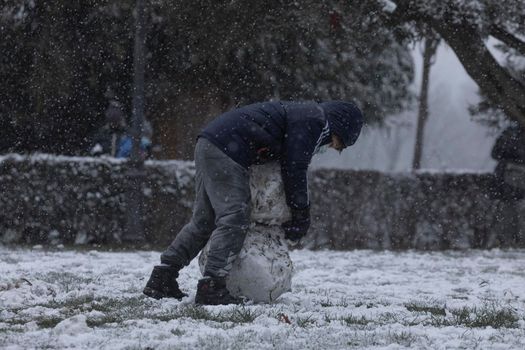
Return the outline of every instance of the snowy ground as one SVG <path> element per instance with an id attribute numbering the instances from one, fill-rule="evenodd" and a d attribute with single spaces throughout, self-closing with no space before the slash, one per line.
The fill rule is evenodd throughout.
<path id="1" fill-rule="evenodd" d="M 354 251 L 350 252 L 325 252 L 295 251 L 291 255 L 296 267 L 292 293 L 285 294 L 275 304 L 265 305 L 196 307 L 192 302 L 199 273 L 196 260 L 181 273 L 180 285 L 191 294 L 184 301 L 147 299 L 141 293 L 151 268 L 158 260 L 159 252 L 46 251 L 0 247 L 0 348 L 156 349 L 344 349 L 348 348 L 487 349 L 522 349 L 525 341 L 525 251 L 479 251 L 435 253 Z"/>

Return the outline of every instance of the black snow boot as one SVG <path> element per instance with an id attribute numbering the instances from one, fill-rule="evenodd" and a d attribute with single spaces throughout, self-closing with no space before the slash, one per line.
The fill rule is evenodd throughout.
<path id="1" fill-rule="evenodd" d="M 143 291 L 144 294 L 155 299 L 168 298 L 175 298 L 180 300 L 188 295 L 180 290 L 176 279 L 178 276 L 178 269 L 170 266 L 164 266 L 155 266 L 147 283 Z"/>
<path id="2" fill-rule="evenodd" d="M 245 301 L 243 299 L 232 296 L 229 292 L 226 287 L 226 283 L 225 278 L 219 278 L 205 277 L 199 280 L 195 299 L 195 303 L 199 304 L 208 305 L 218 305 L 237 304 L 241 304 Z"/>

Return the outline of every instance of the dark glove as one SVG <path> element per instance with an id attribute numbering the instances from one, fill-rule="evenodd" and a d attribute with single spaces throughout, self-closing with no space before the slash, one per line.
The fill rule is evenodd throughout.
<path id="1" fill-rule="evenodd" d="M 282 224 L 285 234 L 285 238 L 294 242 L 297 242 L 307 234 L 308 229 L 310 225 L 310 218 L 309 207 L 302 209 L 291 209 L 292 219 Z"/>

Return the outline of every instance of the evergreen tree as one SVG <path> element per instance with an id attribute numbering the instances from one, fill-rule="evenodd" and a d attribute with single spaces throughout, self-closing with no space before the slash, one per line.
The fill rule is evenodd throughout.
<path id="1" fill-rule="evenodd" d="M 149 3 L 146 107 L 147 116 L 152 119 L 161 142 L 175 144 L 167 155 L 181 157 L 191 156 L 194 136 L 211 116 L 236 105 L 269 99 L 337 99 L 354 100 L 362 106 L 369 121 L 377 121 L 404 108 L 411 97 L 408 87 L 413 75 L 412 61 L 406 43 L 387 27 L 380 16 L 382 5 L 371 1 L 365 3 L 333 1 L 221 1 L 201 0 L 172 2 L 157 0 Z M 95 0 L 52 0 L 48 1 L 6 0 L 0 7 L 1 62 L 0 78 L 4 83 L 0 88 L 0 117 L 17 131 L 15 135 L 9 135 L 13 150 L 21 152 L 32 151 L 78 154 L 85 150 L 93 131 L 102 123 L 108 90 L 130 110 L 132 75 L 133 23 L 133 1 Z"/>

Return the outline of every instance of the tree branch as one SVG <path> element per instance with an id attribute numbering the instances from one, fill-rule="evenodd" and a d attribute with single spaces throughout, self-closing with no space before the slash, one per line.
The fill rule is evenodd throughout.
<path id="1" fill-rule="evenodd" d="M 517 121 L 525 127 L 525 85 L 520 81 L 511 76 L 507 70 L 501 66 L 491 54 L 484 44 L 480 35 L 474 28 L 466 26 L 451 24 L 446 21 L 437 21 L 433 23 L 433 28 L 439 33 L 455 52 L 458 58 L 467 72 L 477 84 L 493 105 L 503 110 L 508 117 Z"/>
<path id="2" fill-rule="evenodd" d="M 418 19 L 417 14 L 413 12 L 406 2 L 402 1 L 395 1 L 396 7 L 394 11 L 388 15 L 387 19 L 387 23 L 392 26 L 400 25 L 401 24 L 412 21 L 416 21 Z"/>
<path id="3" fill-rule="evenodd" d="M 518 51 L 520 54 L 525 55 L 525 43 L 501 27 L 493 24 L 490 28 L 490 35 L 499 40 L 508 46 Z"/>
<path id="4" fill-rule="evenodd" d="M 486 47 L 476 26 L 464 21 L 457 22 L 448 18 L 434 18 L 423 11 L 418 11 L 409 0 L 395 0 L 397 7 L 392 14 L 392 23 L 396 24 L 410 21 L 423 23 L 433 28 L 452 48 L 468 74 L 478 85 L 481 90 L 493 105 L 499 108 L 510 118 L 525 126 L 525 84 L 515 78 L 503 67 L 499 64 Z M 493 27 L 490 34 L 516 50 L 525 56 L 525 43 L 503 29 L 498 27 Z"/>

